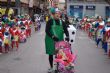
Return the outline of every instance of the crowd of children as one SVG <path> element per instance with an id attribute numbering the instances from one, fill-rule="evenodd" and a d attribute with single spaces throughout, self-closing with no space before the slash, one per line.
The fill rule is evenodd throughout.
<path id="1" fill-rule="evenodd" d="M 0 13 L 0 54 L 7 53 L 13 50 L 18 50 L 19 46 L 19 43 L 24 42 L 26 42 L 27 38 L 31 36 L 31 25 L 33 24 L 28 14 L 15 16 L 13 15 L 9 16 L 5 15 L 1 15 Z"/>
<path id="2" fill-rule="evenodd" d="M 105 19 L 105 20 L 100 16 L 96 17 L 92 17 L 90 18 L 86 16 L 86 17 L 83 18 L 80 22 L 81 29 L 85 31 L 86 33 L 87 31 L 88 37 L 90 37 L 92 40 L 93 38 L 96 43 L 96 47 L 99 47 L 100 46 L 99 43 L 101 42 L 102 43 L 101 47 L 104 49 L 105 53 L 105 54 L 109 55 L 110 58 L 110 18 Z"/>

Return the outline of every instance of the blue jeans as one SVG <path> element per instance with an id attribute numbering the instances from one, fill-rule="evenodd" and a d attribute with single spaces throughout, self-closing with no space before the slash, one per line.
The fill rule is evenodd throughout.
<path id="1" fill-rule="evenodd" d="M 104 42 L 103 47 L 106 54 L 108 51 L 108 47 L 107 42 Z"/>
<path id="2" fill-rule="evenodd" d="M 97 47 L 101 41 L 102 42 L 101 38 L 98 38 L 96 41 Z"/>

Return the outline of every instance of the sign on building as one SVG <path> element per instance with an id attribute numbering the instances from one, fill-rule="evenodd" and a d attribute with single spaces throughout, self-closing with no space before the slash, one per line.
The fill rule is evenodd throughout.
<path id="1" fill-rule="evenodd" d="M 96 7 L 94 6 L 86 6 L 86 10 L 95 10 Z"/>

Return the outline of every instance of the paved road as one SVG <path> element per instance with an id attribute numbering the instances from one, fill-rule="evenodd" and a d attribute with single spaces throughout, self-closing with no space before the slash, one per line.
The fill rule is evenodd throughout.
<path id="1" fill-rule="evenodd" d="M 108 58 L 105 54 L 104 56 L 104 52 L 103 49 L 99 48 L 96 48 L 95 43 L 94 41 L 88 38 L 86 34 L 82 31 L 77 31 L 77 35 L 75 45 L 73 45 L 74 49 L 75 50 L 76 50 L 78 55 L 76 63 L 76 73 L 110 73 L 110 59 L 108 59 Z"/>
<path id="2" fill-rule="evenodd" d="M 2 55 L 0 55 L 0 73 L 47 73 L 47 70 L 49 66 L 48 63 L 48 57 L 49 56 L 45 55 L 44 36 L 45 36 L 44 31 L 45 26 L 44 25 L 46 24 L 43 24 L 41 31 L 37 32 L 38 33 L 33 32 L 33 34 L 31 38 L 28 38 L 28 39 L 27 43 L 21 44 L 19 49 L 18 51 L 14 51 L 8 54 Z M 98 48 L 96 48 L 94 42 L 88 38 L 86 34 L 85 33 L 81 31 L 77 31 L 77 36 L 76 41 L 74 45 L 72 45 L 73 49 L 73 51 L 77 51 L 77 55 L 78 55 L 77 57 L 75 71 L 76 69 L 76 73 L 110 73 L 110 59 L 108 59 L 108 57 L 104 55 L 104 53 L 102 49 Z"/>

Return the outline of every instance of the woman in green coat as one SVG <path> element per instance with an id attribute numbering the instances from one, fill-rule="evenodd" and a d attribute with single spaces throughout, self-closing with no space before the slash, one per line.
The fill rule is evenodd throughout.
<path id="1" fill-rule="evenodd" d="M 45 40 L 46 54 L 50 55 L 49 56 L 49 61 L 51 69 L 50 67 L 49 72 L 53 71 L 53 55 L 55 55 L 55 42 L 61 41 L 64 40 L 64 32 L 66 36 L 66 40 L 69 41 L 69 33 L 68 33 L 66 24 L 62 21 L 60 19 L 60 15 L 58 10 L 56 10 L 53 8 L 52 10 L 51 8 L 52 18 L 47 22 L 45 31 L 46 33 Z"/>

